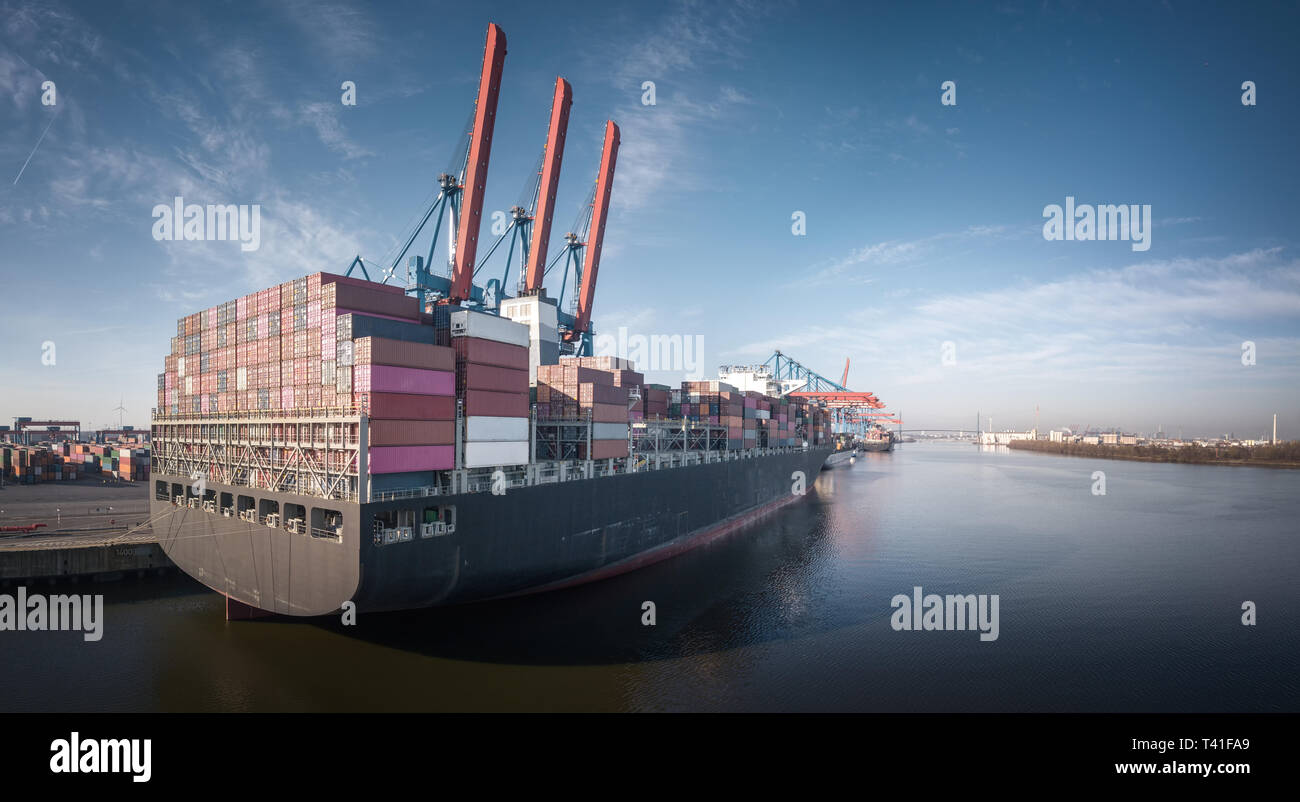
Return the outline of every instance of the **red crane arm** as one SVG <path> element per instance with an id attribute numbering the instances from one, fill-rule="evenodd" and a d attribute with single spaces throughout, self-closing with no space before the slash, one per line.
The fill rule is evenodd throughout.
<path id="1" fill-rule="evenodd" d="M 528 264 L 526 268 L 526 291 L 531 292 L 538 290 L 542 285 L 559 177 L 572 98 L 571 85 L 563 77 L 557 77 L 550 117 L 544 162 L 542 169 Z"/>
<path id="2" fill-rule="evenodd" d="M 597 180 L 593 212 L 585 258 L 583 277 L 574 329 L 574 333 L 584 333 L 588 330 L 610 199 L 617 154 L 620 143 L 620 129 L 612 120 L 607 122 L 601 164 Z"/>
<path id="3" fill-rule="evenodd" d="M 491 22 L 488 28 L 464 184 L 457 238 L 457 247 L 449 296 L 450 301 L 457 303 L 470 297 L 488 168 L 494 126 L 504 60 L 506 53 L 506 38 L 500 27 Z"/>
<path id="4" fill-rule="evenodd" d="M 846 357 L 846 363 L 842 379 L 840 385 L 847 387 L 847 379 L 849 371 L 850 363 L 850 358 Z"/>

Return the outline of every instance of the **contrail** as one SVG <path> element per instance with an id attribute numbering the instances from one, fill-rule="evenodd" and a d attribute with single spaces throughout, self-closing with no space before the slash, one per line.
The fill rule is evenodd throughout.
<path id="1" fill-rule="evenodd" d="M 13 185 L 17 184 L 22 175 L 48 131 L 59 112 L 56 111 L 39 138 L 32 151 L 27 158 L 15 179 Z"/>

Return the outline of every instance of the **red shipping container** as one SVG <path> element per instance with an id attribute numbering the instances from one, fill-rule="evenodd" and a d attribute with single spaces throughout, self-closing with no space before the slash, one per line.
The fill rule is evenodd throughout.
<path id="1" fill-rule="evenodd" d="M 451 420 L 455 417 L 455 396 L 442 396 L 388 393 L 358 393 L 353 396 L 354 402 L 359 408 L 367 409 L 371 419 Z"/>
<path id="2" fill-rule="evenodd" d="M 345 309 L 368 313 L 397 316 L 414 321 L 419 320 L 419 309 L 418 302 L 415 298 L 358 286 L 334 282 L 322 287 L 321 299 L 322 307 L 332 310 Z"/>
<path id="3" fill-rule="evenodd" d="M 528 369 L 519 370 L 472 363 L 463 363 L 457 369 L 458 388 L 496 391 L 501 392 L 527 393 L 529 385 Z"/>
<path id="4" fill-rule="evenodd" d="M 453 340 L 453 345 L 458 361 L 527 371 L 529 367 L 528 348 L 478 338 L 458 337 Z"/>
<path id="5" fill-rule="evenodd" d="M 591 440 L 591 450 L 590 459 L 602 459 L 627 457 L 629 452 L 627 439 L 620 440 Z"/>
<path id="6" fill-rule="evenodd" d="M 625 406 L 612 404 L 593 404 L 591 408 L 593 422 L 627 422 L 628 418 L 628 411 Z"/>
<path id="7" fill-rule="evenodd" d="M 369 430 L 369 442 L 371 446 L 436 445 L 451 445 L 455 443 L 454 420 L 409 420 L 393 419 L 391 420 L 372 420 Z"/>
<path id="8" fill-rule="evenodd" d="M 627 388 L 612 385 L 598 384 L 588 382 L 579 384 L 578 401 L 585 406 L 594 403 L 627 405 Z"/>
<path id="9" fill-rule="evenodd" d="M 381 284 L 360 279 L 322 272 L 308 276 L 309 290 L 314 280 L 322 288 L 327 285 L 333 283 L 364 288 L 396 295 L 405 295 L 404 289 L 398 286 Z"/>
<path id="10" fill-rule="evenodd" d="M 465 416 L 473 415 L 509 417 L 527 417 L 529 413 L 529 399 L 527 393 L 511 393 L 472 389 L 465 391 L 463 409 Z"/>
<path id="11" fill-rule="evenodd" d="M 432 370 L 449 371 L 456 370 L 456 353 L 451 348 L 421 343 L 407 342 L 377 337 L 365 337 L 354 340 L 354 365 L 384 365 Z"/>

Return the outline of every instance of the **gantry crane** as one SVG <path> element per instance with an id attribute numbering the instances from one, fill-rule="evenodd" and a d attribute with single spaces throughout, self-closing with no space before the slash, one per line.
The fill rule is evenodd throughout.
<path id="1" fill-rule="evenodd" d="M 784 395 L 805 399 L 819 404 L 831 410 L 833 415 L 832 428 L 838 433 L 858 433 L 864 431 L 876 422 L 899 423 L 898 418 L 888 417 L 891 413 L 876 411 L 883 409 L 884 405 L 873 393 L 852 391 L 846 386 L 849 363 L 847 359 L 841 383 L 835 383 L 780 352 L 776 351 L 764 364 L 771 372 L 775 379 L 795 388 Z"/>
<path id="2" fill-rule="evenodd" d="M 504 271 L 500 280 L 492 279 L 485 284 L 485 306 L 496 309 L 509 284 L 510 269 L 518 246 L 522 274 L 518 289 L 520 296 L 541 293 L 546 257 L 554 211 L 572 97 L 572 86 L 562 77 L 557 76 L 549 120 L 547 139 L 535 170 L 518 204 L 510 210 L 510 222 L 475 270 L 475 276 L 506 238 L 510 240 Z"/>
<path id="3" fill-rule="evenodd" d="M 418 298 L 422 310 L 425 306 L 426 295 L 432 293 L 443 303 L 460 304 L 469 300 L 482 301 L 482 290 L 473 286 L 473 275 L 502 74 L 506 52 L 506 36 L 498 25 L 490 22 L 486 35 L 479 86 L 472 117 L 449 169 L 438 176 L 438 194 L 383 276 L 384 283 L 392 278 L 401 262 L 428 222 L 436 215 L 427 257 L 412 256 L 408 263 L 407 290 Z M 444 217 L 448 217 L 448 254 L 449 280 L 430 272 Z M 366 278 L 370 279 L 364 260 L 358 255 L 346 271 L 347 276 L 358 266 Z"/>
<path id="4" fill-rule="evenodd" d="M 581 207 L 573 228 L 566 234 L 564 247 L 547 268 L 548 273 L 562 256 L 565 262 L 559 300 L 562 310 L 570 271 L 574 274 L 574 297 L 571 316 L 568 321 L 561 319 L 562 338 L 580 355 L 591 353 L 591 314 L 611 196 L 614 173 L 621 139 L 618 125 L 609 119 L 606 124 L 600 166 L 593 186 L 587 199 Z"/>
<path id="5" fill-rule="evenodd" d="M 428 309 L 426 300 L 496 310 L 506 293 L 515 246 L 519 246 L 523 275 L 517 291 L 521 294 L 541 294 L 545 277 L 562 257 L 566 262 L 557 318 L 565 350 L 589 355 L 592 341 L 591 315 L 620 139 L 619 127 L 611 120 L 606 123 L 601 162 L 593 188 L 560 252 L 547 263 L 549 241 L 573 91 L 566 79 L 557 78 L 552 100 L 547 139 L 538 167 L 519 204 L 511 209 L 511 223 L 481 261 L 475 264 L 485 189 L 506 47 L 504 31 L 490 23 L 485 42 L 480 81 L 474 110 L 447 171 L 438 176 L 438 193 L 380 279 L 389 282 L 407 257 L 407 291 L 418 298 L 421 309 Z M 481 287 L 474 283 L 475 274 L 507 236 L 511 239 L 504 274 Z M 448 274 L 436 276 L 431 269 L 444 217 L 448 219 Z M 407 254 L 430 220 L 434 220 L 427 257 Z M 572 312 L 563 310 L 563 296 L 571 267 L 574 275 L 575 299 Z M 358 254 L 347 269 L 346 276 L 358 269 L 367 280 L 371 279 L 365 260 Z"/>

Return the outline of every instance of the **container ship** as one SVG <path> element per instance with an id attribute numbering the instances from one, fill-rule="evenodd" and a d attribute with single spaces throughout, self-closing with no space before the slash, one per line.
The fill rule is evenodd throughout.
<path id="1" fill-rule="evenodd" d="M 151 521 L 161 546 L 179 567 L 227 599 L 227 617 L 325 615 L 344 609 L 383 611 L 469 602 L 548 590 L 610 576 L 667 558 L 729 532 L 802 496 L 834 449 L 829 411 L 814 401 L 789 397 L 768 386 L 739 386 L 723 377 L 671 386 L 648 383 L 632 361 L 592 354 L 591 310 L 619 142 L 618 126 L 608 121 L 595 186 L 552 266 L 565 256 L 564 285 L 553 300 L 542 285 L 572 89 L 557 77 L 539 171 L 531 179 L 530 206 L 511 209 L 512 222 L 488 254 L 511 238 L 503 279 L 475 285 L 477 241 L 505 48 L 504 32 L 489 25 L 474 115 L 454 174 L 439 175 L 437 197 L 381 281 L 373 281 L 361 256 L 341 275 L 320 271 L 180 318 L 159 378 L 152 426 Z M 405 287 L 387 283 L 431 219 L 429 254 L 408 257 Z M 448 222 L 446 271 L 430 270 L 444 217 Z M 514 297 L 504 292 L 515 252 L 520 276 Z M 562 303 L 572 276 L 572 305 Z"/>
<path id="2" fill-rule="evenodd" d="M 558 356 L 553 364 L 529 365 L 541 343 L 557 334 L 555 306 L 543 295 L 510 299 L 503 315 L 441 305 L 427 315 L 400 289 L 321 272 L 181 319 L 159 383 L 160 404 L 153 417 L 152 522 L 162 548 L 179 567 L 228 599 L 229 615 L 332 613 L 351 600 L 359 611 L 380 611 L 465 602 L 550 589 L 613 575 L 680 553 L 798 499 L 833 450 L 828 413 L 817 406 L 715 381 L 687 381 L 677 388 L 648 383 L 628 360 L 605 356 Z"/>

